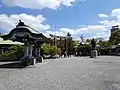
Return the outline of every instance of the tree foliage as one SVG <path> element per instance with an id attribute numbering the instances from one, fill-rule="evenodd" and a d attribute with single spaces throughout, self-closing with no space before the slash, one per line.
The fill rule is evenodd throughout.
<path id="1" fill-rule="evenodd" d="M 108 41 L 99 41 L 98 44 L 100 48 L 106 48 L 111 46 L 111 43 Z"/>
<path id="2" fill-rule="evenodd" d="M 91 44 L 89 43 L 91 43 L 91 39 L 86 39 L 85 43 Z"/>
<path id="3" fill-rule="evenodd" d="M 43 54 L 48 55 L 55 56 L 53 55 L 60 54 L 61 50 L 55 46 L 53 45 L 44 44 L 40 47 L 43 49 Z"/>
<path id="4" fill-rule="evenodd" d="M 78 54 L 80 51 L 82 55 L 89 55 L 91 50 L 91 45 L 89 44 L 82 44 L 84 45 L 79 45 L 78 48 L 78 52 L 77 50 Z"/>
<path id="5" fill-rule="evenodd" d="M 118 29 L 114 31 L 111 33 L 110 40 L 110 42 L 114 45 L 116 45 L 120 43 L 120 29 Z"/>
<path id="6" fill-rule="evenodd" d="M 105 39 L 101 37 L 97 37 L 95 40 L 97 41 L 95 42 L 101 42 Z"/>
<path id="7" fill-rule="evenodd" d="M 79 45 L 79 41 L 77 40 L 73 40 L 72 45 L 73 43 L 73 47 L 75 47 Z"/>

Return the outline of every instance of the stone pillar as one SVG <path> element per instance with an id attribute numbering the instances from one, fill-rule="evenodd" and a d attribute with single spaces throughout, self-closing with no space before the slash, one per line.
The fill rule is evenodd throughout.
<path id="1" fill-rule="evenodd" d="M 21 64 L 28 65 L 28 61 L 29 57 L 28 59 L 29 54 L 29 50 L 28 43 L 26 40 L 24 43 L 24 56 L 20 61 Z"/>
<path id="2" fill-rule="evenodd" d="M 31 43 L 26 41 L 24 44 L 24 56 L 21 60 L 21 64 L 30 65 L 35 65 L 36 64 L 36 60 L 33 56 L 32 54 L 33 48 Z"/>
<path id="3" fill-rule="evenodd" d="M 34 54 L 35 59 L 37 56 L 37 51 L 36 42 L 34 45 L 34 53 L 33 51 Z"/>
<path id="4" fill-rule="evenodd" d="M 32 44 L 29 44 L 29 60 L 28 58 L 29 62 L 28 60 L 29 65 L 35 65 L 36 64 L 36 60 L 33 56 L 32 54 L 33 48 Z"/>
<path id="5" fill-rule="evenodd" d="M 28 43 L 29 42 L 25 41 L 24 46 L 24 58 L 25 58 L 29 56 L 29 50 Z"/>
<path id="6" fill-rule="evenodd" d="M 38 56 L 42 56 L 40 54 L 41 49 L 40 51 L 40 48 L 38 48 Z"/>

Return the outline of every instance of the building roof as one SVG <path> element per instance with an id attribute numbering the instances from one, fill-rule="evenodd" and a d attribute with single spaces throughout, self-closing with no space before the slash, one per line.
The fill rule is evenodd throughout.
<path id="1" fill-rule="evenodd" d="M 18 42 L 14 42 L 10 40 L 3 40 L 1 37 L 0 40 L 0 44 L 4 44 L 2 45 L 6 44 L 13 45 L 23 45 L 23 43 Z"/>
<path id="2" fill-rule="evenodd" d="M 4 39 L 2 40 L 10 40 L 20 42 L 24 42 L 24 40 L 30 41 L 34 41 L 32 42 L 37 41 L 35 40 L 42 42 L 40 41 L 45 41 L 45 42 L 49 40 L 47 37 L 45 37 L 42 33 L 36 32 L 38 31 L 34 29 L 29 26 L 25 25 L 22 21 L 21 23 L 21 19 L 17 26 L 13 29 L 6 35 L 1 35 L 0 37 Z"/>
<path id="3" fill-rule="evenodd" d="M 9 34 L 0 36 L 2 38 L 5 40 L 13 40 L 13 36 L 15 39 L 17 35 L 18 36 L 22 38 L 22 37 L 25 38 L 28 34 L 29 36 L 30 37 L 36 39 L 47 38 L 41 33 L 38 34 L 31 32 L 31 28 L 24 26 L 20 26 L 18 27 L 17 27 L 11 30 Z"/>
<path id="4" fill-rule="evenodd" d="M 23 23 L 20 19 L 19 21 L 20 21 L 17 26 L 8 33 L 9 34 L 4 35 L 0 35 L 0 36 L 3 40 L 0 41 L 0 44 L 20 44 L 25 42 L 26 41 L 27 41 L 34 44 L 37 43 L 37 44 L 41 44 L 45 42 L 45 43 L 49 43 L 52 41 L 50 40 L 52 39 L 48 38 L 41 33 L 40 33 L 36 30 L 32 28 L 31 27 L 24 24 L 24 21 Z M 3 41 L 4 40 L 6 41 Z"/>

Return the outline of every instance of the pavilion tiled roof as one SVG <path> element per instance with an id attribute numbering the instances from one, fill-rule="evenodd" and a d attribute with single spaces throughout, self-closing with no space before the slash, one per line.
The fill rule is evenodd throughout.
<path id="1" fill-rule="evenodd" d="M 33 41 L 37 41 L 41 42 L 45 41 L 43 42 L 48 42 L 51 40 L 45 36 L 41 33 L 40 33 L 36 30 L 31 27 L 26 25 L 22 22 L 21 23 L 21 19 L 17 26 L 13 29 L 6 35 L 0 35 L 1 38 L 3 38 L 3 40 L 9 40 L 21 42 L 22 42 L 23 44 L 24 40 Z"/>
<path id="2" fill-rule="evenodd" d="M 8 44 L 15 45 L 23 45 L 23 43 L 18 42 L 14 42 L 10 40 L 3 40 L 1 37 L 0 40 L 0 44 L 4 44 L 2 45 L 6 44 L 10 45 Z"/>

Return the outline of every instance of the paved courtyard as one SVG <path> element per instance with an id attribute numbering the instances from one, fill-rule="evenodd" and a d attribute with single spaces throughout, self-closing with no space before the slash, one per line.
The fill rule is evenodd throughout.
<path id="1" fill-rule="evenodd" d="M 120 90 L 120 57 L 110 56 L 99 56 L 98 58 L 92 59 L 94 58 L 84 57 L 79 57 L 63 58 L 47 60 L 44 61 L 44 63 L 40 63 L 34 66 L 30 66 L 25 68 L 0 68 L 0 90 Z"/>

